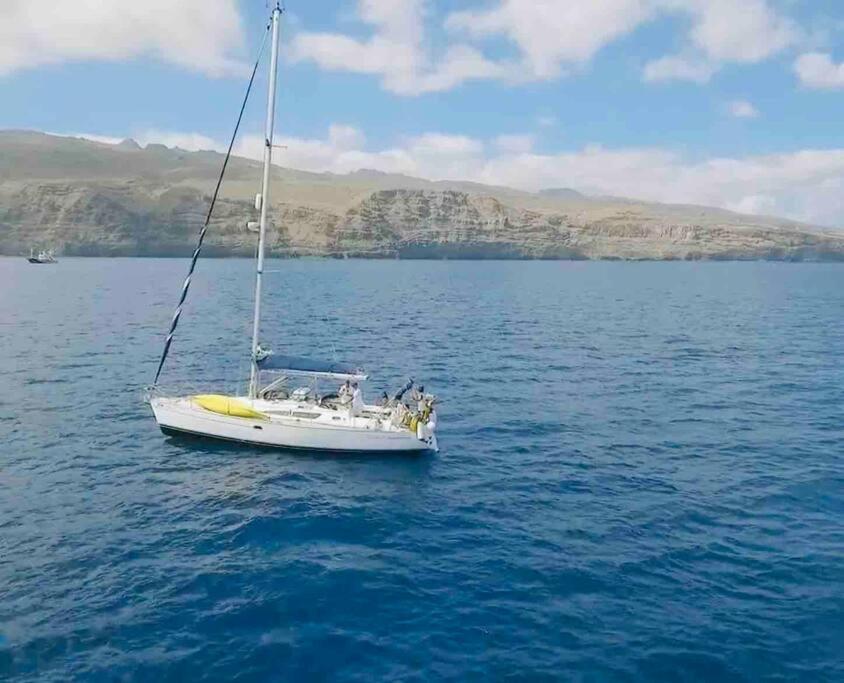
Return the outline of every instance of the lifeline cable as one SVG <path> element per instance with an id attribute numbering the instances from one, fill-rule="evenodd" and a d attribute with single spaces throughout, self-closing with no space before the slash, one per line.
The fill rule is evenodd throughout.
<path id="1" fill-rule="evenodd" d="M 204 223 L 199 233 L 197 245 L 193 253 L 188 274 L 184 282 L 180 298 L 172 319 L 171 324 L 165 343 L 152 387 L 156 386 L 169 351 L 172 341 L 190 285 L 192 276 L 198 259 L 222 182 L 232 151 L 235 140 L 240 126 L 255 77 L 265 47 L 271 24 L 267 24 L 264 36 L 245 94 L 236 123 Z"/>

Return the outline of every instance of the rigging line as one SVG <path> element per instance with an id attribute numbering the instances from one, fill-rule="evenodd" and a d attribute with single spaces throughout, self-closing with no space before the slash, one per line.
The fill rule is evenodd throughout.
<path id="1" fill-rule="evenodd" d="M 222 166 L 206 217 L 198 237 L 197 244 L 192 256 L 188 274 L 183 285 L 180 298 L 174 313 L 155 376 L 152 388 L 156 386 L 165 363 L 190 285 L 192 277 L 210 221 L 212 214 L 239 129 L 260 62 L 265 48 L 271 24 L 268 22 L 264 35 L 246 90 L 237 120 Z"/>

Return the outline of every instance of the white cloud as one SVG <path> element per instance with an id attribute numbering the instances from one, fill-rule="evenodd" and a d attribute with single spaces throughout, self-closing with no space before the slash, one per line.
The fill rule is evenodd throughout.
<path id="1" fill-rule="evenodd" d="M 738 158 L 717 158 L 694 163 L 675 153 L 657 148 L 608 150 L 600 147 L 589 147 L 581 150 L 559 154 L 505 155 L 486 159 L 475 179 L 484 182 L 514 186 L 529 190 L 545 187 L 565 186 L 587 192 L 631 197 L 660 202 L 702 204 L 740 211 L 759 211 L 817 223 L 844 226 L 844 149 L 806 150 L 784 154 Z"/>
<path id="2" fill-rule="evenodd" d="M 527 134 L 506 134 L 498 136 L 495 140 L 495 146 L 503 152 L 522 153 L 526 153 L 531 151 L 534 145 L 535 140 L 533 135 Z"/>
<path id="3" fill-rule="evenodd" d="M 365 136 L 360 130 L 352 126 L 337 124 L 333 124 L 329 126 L 329 140 L 334 148 L 341 150 L 352 150 L 362 147 L 365 143 Z"/>
<path id="4" fill-rule="evenodd" d="M 823 53 L 809 53 L 799 56 L 794 65 L 794 69 L 801 83 L 807 87 L 821 89 L 844 89 L 844 63 L 835 63 L 832 59 L 831 55 Z"/>
<path id="5" fill-rule="evenodd" d="M 681 55 L 665 56 L 646 65 L 645 81 L 683 80 L 704 83 L 725 63 L 753 63 L 766 59 L 795 43 L 802 34 L 794 22 L 777 12 L 767 0 L 594 0 L 575 2 L 568 0 L 500 0 L 449 14 L 444 21 L 450 42 L 436 60 L 431 57 L 425 31 L 426 0 L 359 0 L 357 16 L 374 29 L 370 38 L 362 39 L 339 33 L 300 33 L 294 37 L 290 52 L 294 61 L 312 60 L 324 69 L 379 75 L 384 88 L 397 94 L 410 95 L 447 90 L 471 79 L 492 79 L 510 82 L 553 79 L 587 65 L 601 49 L 659 17 L 679 14 L 691 22 Z M 491 57 L 478 47 L 490 39 L 503 39 L 516 48 L 516 58 Z M 462 38 L 476 45 L 454 41 Z"/>
<path id="6" fill-rule="evenodd" d="M 651 15 L 651 3 L 647 0 L 591 0 L 587 2 L 571 2 L 567 0 L 503 0 L 490 9 L 457 12 L 449 16 L 446 23 L 449 28 L 463 31 L 474 37 L 504 36 L 515 44 L 522 54 L 523 66 L 533 78 L 544 79 L 556 77 L 564 65 L 577 65 L 589 62 L 602 47 L 631 31 Z"/>
<path id="7" fill-rule="evenodd" d="M 48 131 L 45 134 L 63 137 L 80 138 L 104 144 L 113 145 L 120 143 L 123 139 L 118 137 L 103 135 L 80 133 L 59 133 Z"/>
<path id="8" fill-rule="evenodd" d="M 390 173 L 400 173 L 436 180 L 467 180 L 533 191 L 549 187 L 568 187 L 593 194 L 622 196 L 660 202 L 700 204 L 746 212 L 779 215 L 815 223 L 844 227 L 844 149 L 808 150 L 773 155 L 691 161 L 670 150 L 655 148 L 608 149 L 598 146 L 554 154 L 539 154 L 494 140 L 493 146 L 468 136 L 430 133 L 405 138 L 396 145 L 373 150 L 366 148 L 363 133 L 350 126 L 332 126 L 324 138 L 307 139 L 288 137 L 277 141 L 287 149 L 278 150 L 273 159 L 280 165 L 315 172 L 347 173 L 362 169 L 374 169 Z M 205 135 L 150 132 L 133 136 L 146 142 L 174 142 L 187 149 L 191 143 L 201 148 L 209 147 Z M 240 140 L 235 152 L 258 160 L 262 154 L 262 137 L 252 136 Z M 225 144 L 215 141 L 211 147 L 222 151 Z M 85 136 L 103 140 L 110 136 Z"/>
<path id="9" fill-rule="evenodd" d="M 450 47 L 446 52 L 441 62 L 429 72 L 416 77 L 415 82 L 411 79 L 405 87 L 404 94 L 416 94 L 449 90 L 462 83 L 469 80 L 500 79 L 513 79 L 513 71 L 511 66 L 504 64 L 497 64 L 488 60 L 475 48 L 463 44 Z M 402 92 L 401 85 L 396 92 Z"/>
<path id="10" fill-rule="evenodd" d="M 697 59 L 678 56 L 666 56 L 647 63 L 642 76 L 646 82 L 657 82 L 678 80 L 702 83 L 709 81 L 715 70 L 713 66 L 707 62 Z"/>
<path id="11" fill-rule="evenodd" d="M 274 163 L 302 170 L 317 172 L 347 173 L 362 169 L 375 169 L 383 172 L 425 176 L 429 177 L 433 170 L 445 177 L 469 177 L 482 159 L 485 147 L 481 141 L 467 136 L 431 132 L 404 138 L 399 145 L 373 151 L 366 149 L 364 134 L 353 126 L 330 125 L 327 138 L 300 138 L 283 136 L 275 140 L 281 148 L 274 153 Z M 246 136 L 236 145 L 235 153 L 255 159 L 261 158 L 263 139 L 259 136 Z"/>
<path id="12" fill-rule="evenodd" d="M 483 143 L 468 136 L 433 133 L 428 133 L 408 139 L 410 150 L 418 154 L 444 156 L 467 155 L 476 155 L 482 153 L 484 148 Z"/>
<path id="13" fill-rule="evenodd" d="M 766 0 L 683 0 L 678 3 L 693 15 L 694 23 L 690 36 L 693 43 L 713 62 L 728 62 L 755 63 L 767 58 L 793 44 L 799 36 L 799 31 L 792 21 L 776 12 Z"/>
<path id="14" fill-rule="evenodd" d="M 423 0 L 358 0 L 358 12 L 360 19 L 374 28 L 374 34 L 369 39 L 363 40 L 336 33 L 300 33 L 294 36 L 289 52 L 293 61 L 313 61 L 326 70 L 343 71 L 380 76 L 385 89 L 398 94 L 410 95 L 447 90 L 467 80 L 504 77 L 504 68 L 484 58 L 476 49 L 463 44 L 451 45 L 438 63 L 432 63 L 423 46 L 424 27 L 423 14 Z"/>
<path id="15" fill-rule="evenodd" d="M 732 0 L 654 0 L 664 12 L 685 14 L 691 16 L 692 24 L 684 54 L 664 57 L 647 63 L 643 75 L 644 80 L 650 82 L 673 80 L 684 80 L 699 83 L 708 82 L 713 74 L 726 63 L 756 63 L 770 57 L 795 43 L 802 34 L 794 22 L 776 12 L 766 0 L 743 0 L 739 3 Z"/>
<path id="16" fill-rule="evenodd" d="M 692 20 L 681 55 L 663 57 L 647 64 L 644 76 L 647 81 L 683 79 L 703 83 L 724 63 L 755 63 L 794 45 L 802 33 L 795 23 L 775 10 L 771 0 L 653 0 L 475 0 L 477 7 L 448 14 L 443 23 L 449 31 L 442 50 L 432 50 L 425 22 L 431 0 L 357 0 L 356 17 L 372 29 L 369 38 L 335 32 L 296 32 L 287 50 L 293 61 L 313 61 L 323 69 L 377 75 L 385 89 L 403 96 L 445 91 L 471 80 L 498 80 L 508 82 L 552 79 L 588 64 L 601 49 L 660 16 L 679 15 Z M 145 0 L 138 2 L 71 0 L 44 2 L 33 0 L 1 0 L 0 5 L 0 75 L 45 64 L 76 60 L 121 60 L 149 56 L 214 76 L 238 73 L 245 67 L 235 58 L 244 41 L 237 0 Z M 816 55 L 801 62 L 798 71 L 812 87 L 837 87 L 842 77 L 837 66 Z M 491 57 L 484 49 L 486 39 L 501 38 L 516 48 L 516 58 Z"/>
<path id="17" fill-rule="evenodd" d="M 760 215 L 776 215 L 778 208 L 776 197 L 769 195 L 748 195 L 733 203 L 730 207 L 733 210 L 742 213 Z"/>
<path id="18" fill-rule="evenodd" d="M 736 118 L 742 118 L 751 119 L 759 117 L 759 111 L 751 102 L 744 100 L 736 100 L 729 103 L 727 106 L 728 111 L 730 115 Z"/>
<path id="19" fill-rule="evenodd" d="M 0 76 L 41 65 L 84 60 L 124 60 L 148 55 L 173 64 L 213 76 L 240 73 L 244 68 L 234 57 L 243 42 L 241 22 L 236 0 L 148 0 L 129 2 L 94 0 L 64 0 L 48 2 L 29 0 L 1 0 L 0 5 Z"/>

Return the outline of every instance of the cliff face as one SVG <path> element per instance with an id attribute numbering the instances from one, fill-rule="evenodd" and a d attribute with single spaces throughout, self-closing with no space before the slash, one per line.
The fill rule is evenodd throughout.
<path id="1" fill-rule="evenodd" d="M 706 217 L 696 220 L 692 216 L 676 219 L 620 205 L 598 217 L 590 217 L 586 212 L 540 211 L 510 207 L 494 198 L 450 191 L 392 190 L 375 192 L 343 216 L 337 230 L 334 251 L 365 254 L 370 251 L 395 254 L 405 257 L 475 257 L 603 259 L 844 259 L 844 237 L 765 224 L 759 218 L 718 224 Z"/>
<path id="2" fill-rule="evenodd" d="M 420 258 L 721 259 L 844 260 L 844 234 L 771 218 L 746 216 L 704 207 L 668 206 L 602 198 L 593 200 L 571 191 L 555 190 L 534 195 L 504 188 L 436 182 L 367 172 L 342 176 L 304 173 L 274 168 L 276 179 L 271 210 L 273 224 L 268 237 L 269 254 L 281 256 L 315 255 Z M 189 255 L 206 212 L 221 156 L 126 144 L 115 146 L 32 133 L 0 133 L 0 254 L 27 253 L 30 247 L 49 247 L 68 255 Z M 235 159 L 214 213 L 204 252 L 209 255 L 252 255 L 257 236 L 246 228 L 247 221 L 256 219 L 252 195 L 259 179 L 257 163 Z"/>
<path id="3" fill-rule="evenodd" d="M 397 190 L 376 191 L 347 212 L 337 231 L 335 249 L 346 252 L 364 253 L 369 249 L 382 253 L 390 253 L 405 257 L 465 257 L 562 258 L 583 256 L 569 249 L 570 235 L 563 216 L 509 207 L 495 198 L 455 191 Z"/>

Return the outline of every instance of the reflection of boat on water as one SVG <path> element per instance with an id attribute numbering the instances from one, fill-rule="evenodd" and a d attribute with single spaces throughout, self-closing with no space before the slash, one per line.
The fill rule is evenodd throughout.
<path id="1" fill-rule="evenodd" d="M 209 394 L 168 397 L 159 394 L 156 386 L 178 322 L 213 209 L 216 191 L 199 238 L 165 344 L 149 399 L 156 420 L 162 431 L 168 434 L 187 434 L 263 446 L 345 452 L 409 453 L 437 450 L 434 396 L 414 391 L 412 406 L 405 405 L 402 396 L 412 388 L 412 381 L 391 398 L 385 395 L 379 405 L 365 404 L 359 385 L 368 377 L 354 365 L 275 354 L 259 345 L 262 282 L 265 238 L 268 217 L 280 8 L 277 4 L 272 13 L 272 46 L 264 154 L 262 190 L 256 198 L 255 208 L 260 211 L 249 391 L 240 396 Z M 218 191 L 231 150 L 230 146 L 217 186 Z M 328 393 L 320 393 L 326 382 L 333 383 Z M 344 382 L 336 394 L 337 382 Z"/>
<path id="2" fill-rule="evenodd" d="M 54 264 L 58 262 L 52 250 L 42 250 L 36 255 L 31 248 L 28 259 L 29 263 L 36 264 Z"/>

